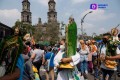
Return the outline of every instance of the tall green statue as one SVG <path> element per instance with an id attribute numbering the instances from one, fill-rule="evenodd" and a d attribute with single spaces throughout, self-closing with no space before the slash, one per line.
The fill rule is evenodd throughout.
<path id="1" fill-rule="evenodd" d="M 67 27 L 66 28 L 66 47 L 67 51 L 66 49 L 67 55 L 67 57 L 71 57 L 71 56 L 76 54 L 77 40 L 77 26 L 73 18 L 71 16 L 69 19 L 69 23 Z"/>
<path id="2" fill-rule="evenodd" d="M 65 31 L 66 29 L 65 34 L 66 38 L 65 47 L 66 47 L 65 52 L 65 56 L 63 57 L 67 57 L 67 58 L 72 56 L 76 54 L 77 40 L 77 26 L 73 18 L 71 16 L 69 19 L 69 23 L 67 27 L 66 25 Z M 60 63 L 60 68 L 66 68 L 71 69 L 69 68 L 73 69 L 74 67 L 69 64 L 71 63 L 62 63 L 61 65 Z"/>

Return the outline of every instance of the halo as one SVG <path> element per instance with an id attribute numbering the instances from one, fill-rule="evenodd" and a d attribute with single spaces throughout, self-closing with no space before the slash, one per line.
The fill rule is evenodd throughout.
<path id="1" fill-rule="evenodd" d="M 117 28 L 113 28 L 112 30 L 111 28 L 111 34 L 114 35 L 114 33 L 118 34 L 119 30 Z"/>
<path id="2" fill-rule="evenodd" d="M 28 33 L 23 37 L 24 41 L 25 39 L 26 41 L 31 39 L 31 37 L 29 33 Z"/>

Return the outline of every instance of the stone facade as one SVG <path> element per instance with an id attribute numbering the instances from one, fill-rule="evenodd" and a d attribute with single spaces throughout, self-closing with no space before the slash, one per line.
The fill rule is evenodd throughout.
<path id="1" fill-rule="evenodd" d="M 33 25 L 35 29 L 33 37 L 34 36 L 36 40 L 37 41 L 58 41 L 59 39 L 59 35 L 58 37 L 59 33 L 59 25 L 60 25 L 57 20 L 57 13 L 55 8 L 56 2 L 53 0 L 49 0 L 48 5 L 48 14 L 47 12 L 48 21 L 46 23 L 42 23 L 41 18 L 38 18 L 38 23 L 35 25 Z M 23 22 L 23 24 L 31 24 L 32 23 L 31 19 L 32 15 L 31 17 L 30 6 L 30 2 L 27 0 L 23 0 L 22 3 L 22 7 L 21 18 L 21 22 Z"/>
<path id="2" fill-rule="evenodd" d="M 30 6 L 30 2 L 27 0 L 23 0 L 22 3 L 22 7 L 21 18 L 21 22 L 23 22 L 23 24 L 31 24 L 32 22 L 31 17 Z"/>
<path id="3" fill-rule="evenodd" d="M 51 41 L 55 42 L 54 41 L 56 42 L 59 41 L 59 27 L 60 25 L 57 20 L 57 13 L 55 8 L 56 2 L 53 0 L 49 0 L 48 5 L 49 6 L 47 15 L 48 17 L 48 22 L 46 23 L 42 23 L 41 18 L 38 18 L 38 24 L 37 25 L 33 25 L 35 26 L 35 32 L 36 30 L 35 34 L 35 38 L 37 39 L 37 41 L 41 40 L 39 41 L 48 41 L 53 42 Z"/>

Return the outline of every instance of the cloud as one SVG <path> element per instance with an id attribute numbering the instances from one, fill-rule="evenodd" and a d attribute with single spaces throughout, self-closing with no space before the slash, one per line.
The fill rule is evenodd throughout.
<path id="1" fill-rule="evenodd" d="M 72 14 L 68 12 L 67 12 L 64 14 L 66 17 L 70 17 Z"/>
<path id="2" fill-rule="evenodd" d="M 100 30 L 101 31 L 103 32 L 107 30 L 103 27 L 101 27 Z"/>
<path id="3" fill-rule="evenodd" d="M 36 1 L 45 6 L 48 6 L 48 1 L 50 0 L 34 0 L 32 1 Z M 57 0 L 54 1 L 57 2 Z"/>
<path id="4" fill-rule="evenodd" d="M 89 35 L 92 35 L 93 32 L 96 32 L 98 34 L 104 33 L 110 31 L 110 27 L 106 27 L 106 24 L 108 24 L 107 20 L 108 21 L 115 17 L 117 15 L 114 13 L 106 13 L 108 12 L 104 10 L 106 9 L 96 9 L 98 10 L 93 10 L 93 12 L 87 15 L 84 20 L 84 25 L 83 23 L 84 28 Z M 82 19 L 84 15 L 91 11 L 92 10 L 87 10 L 80 15 L 81 17 Z M 88 24 L 89 21 L 90 24 Z M 104 24 L 101 24 L 102 23 Z"/>
<path id="5" fill-rule="evenodd" d="M 5 10 L 0 10 L 0 21 L 5 24 L 9 26 L 13 26 L 16 20 L 19 19 L 20 19 L 21 15 L 21 13 L 17 10 L 19 9 L 9 9 L 11 10 L 3 9 Z"/>
<path id="6" fill-rule="evenodd" d="M 72 2 L 76 4 L 77 3 L 82 3 L 90 1 L 91 0 L 72 0 Z"/>
<path id="7" fill-rule="evenodd" d="M 89 20 L 95 21 L 98 20 L 96 21 L 106 20 L 114 17 L 116 15 L 113 13 L 106 13 L 105 10 L 101 9 L 96 9 L 98 10 L 95 10 L 87 16 L 88 21 Z M 86 14 L 92 10 L 88 10 L 84 12 L 81 14 L 81 18 L 82 17 Z"/>
<path id="8" fill-rule="evenodd" d="M 85 30 L 86 29 L 90 29 L 95 27 L 93 24 L 89 23 L 85 23 L 83 25 Z"/>
<path id="9" fill-rule="evenodd" d="M 94 25 L 90 23 L 87 23 L 87 22 L 83 24 L 83 31 L 87 33 L 88 35 L 92 35 L 91 31 L 92 33 L 93 31 L 91 30 L 95 29 L 95 25 Z M 77 23 L 78 27 L 78 34 L 81 34 L 81 24 L 79 23 Z"/>

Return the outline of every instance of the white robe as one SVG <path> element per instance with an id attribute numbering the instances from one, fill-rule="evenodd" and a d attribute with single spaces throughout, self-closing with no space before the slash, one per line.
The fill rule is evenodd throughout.
<path id="1" fill-rule="evenodd" d="M 72 71 L 74 70 L 70 69 L 63 69 L 63 70 L 59 72 L 57 76 L 57 80 L 74 80 L 73 77 Z M 54 65 L 57 66 L 58 66 L 61 61 L 62 57 L 64 53 L 63 51 L 59 51 L 55 57 L 54 60 Z M 73 62 L 71 62 L 69 63 L 73 66 L 77 65 L 80 61 L 80 55 L 81 54 L 77 53 L 73 56 L 71 56 Z"/>

